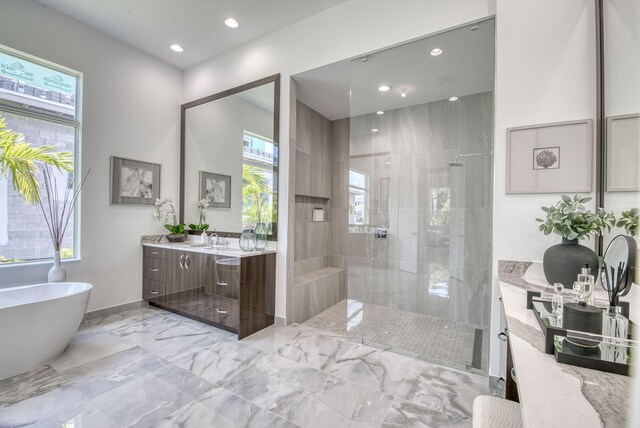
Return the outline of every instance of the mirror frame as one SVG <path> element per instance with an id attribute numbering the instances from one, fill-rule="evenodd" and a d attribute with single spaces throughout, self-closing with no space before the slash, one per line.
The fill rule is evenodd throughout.
<path id="1" fill-rule="evenodd" d="M 181 106 L 180 143 L 180 187 L 179 218 L 180 223 L 184 223 L 185 191 L 185 170 L 186 146 L 185 137 L 186 129 L 185 122 L 187 109 L 198 106 L 248 90 L 274 82 L 274 106 L 273 143 L 278 149 L 278 156 L 275 160 L 273 167 L 273 171 L 276 178 L 276 186 L 275 190 L 278 209 L 273 222 L 272 235 L 267 238 L 271 241 L 277 241 L 278 229 L 278 210 L 280 209 L 279 198 L 280 195 L 279 190 L 280 179 L 279 174 L 279 158 L 280 156 L 279 147 L 280 105 L 280 74 L 275 74 L 270 76 L 211 95 L 183 104 Z M 215 232 L 226 237 L 239 237 L 242 232 L 219 231 Z"/>
<path id="2" fill-rule="evenodd" d="M 625 274 L 625 286 L 620 296 L 626 296 L 630 291 L 633 284 L 635 273 L 635 261 L 637 249 L 637 245 L 634 239 L 627 235 L 620 234 L 614 237 L 608 245 L 603 255 L 603 263 L 609 249 L 616 239 L 621 238 L 627 243 L 628 249 L 628 254 L 626 264 L 627 264 Z M 600 272 L 601 281 L 603 288 L 605 283 L 603 279 L 604 271 Z"/>

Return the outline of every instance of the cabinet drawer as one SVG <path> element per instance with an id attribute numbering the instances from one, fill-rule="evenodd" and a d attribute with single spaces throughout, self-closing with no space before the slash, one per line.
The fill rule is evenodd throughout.
<path id="1" fill-rule="evenodd" d="M 231 328 L 237 331 L 239 327 L 239 302 L 236 300 L 222 298 L 218 298 L 213 302 L 209 318 L 213 322 L 221 324 Z"/>
<path id="2" fill-rule="evenodd" d="M 165 294 L 165 283 L 163 282 L 151 280 L 145 278 L 143 281 L 143 299 L 152 299 L 161 296 Z"/>
<path id="3" fill-rule="evenodd" d="M 158 281 L 165 282 L 165 260 L 163 259 L 149 257 L 145 257 L 143 264 L 143 277 L 154 281 Z"/>
<path id="4" fill-rule="evenodd" d="M 144 257 L 163 259 L 166 259 L 166 249 L 157 247 L 153 247 L 145 246 L 144 249 Z"/>
<path id="5" fill-rule="evenodd" d="M 239 272 L 221 269 L 216 269 L 213 278 L 213 284 L 210 285 L 211 292 L 216 295 L 232 299 L 239 299 L 240 287 Z"/>
<path id="6" fill-rule="evenodd" d="M 219 257 L 215 258 L 215 266 L 216 270 L 221 271 L 228 271 L 239 272 L 240 268 L 241 258 Z"/>

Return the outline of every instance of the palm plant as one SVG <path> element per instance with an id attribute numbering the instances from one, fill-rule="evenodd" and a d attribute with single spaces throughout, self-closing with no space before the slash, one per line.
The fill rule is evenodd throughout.
<path id="1" fill-rule="evenodd" d="M 247 164 L 243 164 L 243 185 L 242 189 L 243 207 L 243 222 L 256 224 L 259 223 L 271 223 L 273 218 L 273 209 L 269 203 L 269 196 L 273 195 L 273 192 L 269 185 L 260 168 Z"/>
<path id="2" fill-rule="evenodd" d="M 73 169 L 73 155 L 69 152 L 55 152 L 56 146 L 47 145 L 35 147 L 25 141 L 24 135 L 7 128 L 4 117 L 0 116 L 0 177 L 11 175 L 13 187 L 17 190 L 27 204 L 34 205 L 40 201 L 40 186 L 36 176 L 40 171 L 38 164 L 46 164 L 71 173 Z"/>

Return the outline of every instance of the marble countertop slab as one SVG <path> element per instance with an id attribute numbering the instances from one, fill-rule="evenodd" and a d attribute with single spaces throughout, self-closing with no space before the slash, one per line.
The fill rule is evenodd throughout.
<path id="1" fill-rule="evenodd" d="M 269 246 L 264 250 L 244 251 L 234 245 L 239 240 L 226 238 L 230 242 L 228 247 L 220 248 L 214 248 L 207 246 L 203 246 L 197 242 L 189 241 L 181 243 L 171 243 L 164 241 L 154 242 L 143 239 L 142 246 L 155 247 L 169 249 L 177 249 L 184 251 L 217 255 L 238 258 L 243 258 L 267 254 L 276 253 L 276 248 Z"/>
<path id="2" fill-rule="evenodd" d="M 558 363 L 552 355 L 544 353 L 544 335 L 538 324 L 533 311 L 526 309 L 526 290 L 553 292 L 552 287 L 540 279 L 541 265 L 527 262 L 499 261 L 499 281 L 503 305 L 507 320 L 510 345 L 516 373 L 524 425 L 529 428 L 546 427 L 578 428 L 601 427 L 626 427 L 630 408 L 631 378 L 625 376 Z"/>

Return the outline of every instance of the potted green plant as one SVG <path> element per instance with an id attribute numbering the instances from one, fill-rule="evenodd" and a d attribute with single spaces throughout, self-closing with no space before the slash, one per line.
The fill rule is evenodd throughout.
<path id="1" fill-rule="evenodd" d="M 577 194 L 572 197 L 567 195 L 562 195 L 562 199 L 554 205 L 540 208 L 547 214 L 545 219 L 539 218 L 535 219 L 540 223 L 539 229 L 546 235 L 553 233 L 562 236 L 562 243 L 552 246 L 546 250 L 543 259 L 543 268 L 546 279 L 550 284 L 561 283 L 567 288 L 572 288 L 573 284 L 584 265 L 588 264 L 593 274 L 597 276 L 599 268 L 599 260 L 597 254 L 589 248 L 578 244 L 582 240 L 602 234 L 605 230 L 610 231 L 615 223 L 615 216 L 599 207 L 594 213 L 583 205 L 592 198 Z"/>
<path id="2" fill-rule="evenodd" d="M 206 210 L 209 205 L 208 201 L 205 199 L 201 199 L 203 200 L 198 201 L 199 217 L 199 224 L 189 224 L 189 234 L 200 235 L 204 233 L 208 230 L 209 226 L 206 222 L 207 213 Z"/>
<path id="3" fill-rule="evenodd" d="M 638 249 L 636 253 L 636 261 L 634 282 L 639 285 L 640 281 L 640 243 L 638 237 L 638 224 L 640 221 L 640 208 L 632 208 L 621 213 L 621 217 L 617 220 L 616 227 L 624 228 L 627 234 L 635 239 L 638 244 Z"/>
<path id="4" fill-rule="evenodd" d="M 173 199 L 169 198 L 164 199 L 156 199 L 155 204 L 155 210 L 153 214 L 158 221 L 166 223 L 163 226 L 171 233 L 165 236 L 169 242 L 185 242 L 187 235 L 185 232 L 185 225 L 178 223 Z M 173 222 L 169 224 L 169 218 L 172 217 Z"/>
<path id="5" fill-rule="evenodd" d="M 621 212 L 621 217 L 617 220 L 616 227 L 624 228 L 628 235 L 632 237 L 637 237 L 637 231 L 640 214 L 640 209 L 636 208 L 631 209 L 626 211 Z"/>

